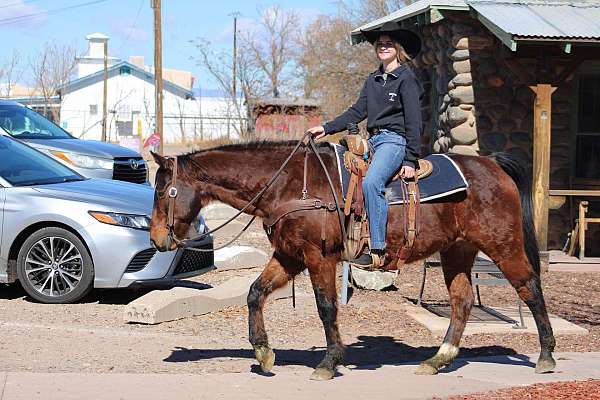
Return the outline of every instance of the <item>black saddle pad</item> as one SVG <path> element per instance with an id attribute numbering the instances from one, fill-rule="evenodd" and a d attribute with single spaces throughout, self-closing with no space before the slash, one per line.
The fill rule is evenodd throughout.
<path id="1" fill-rule="evenodd" d="M 448 156 L 444 154 L 431 154 L 424 158 L 432 163 L 433 171 L 428 177 L 420 179 L 418 183 L 420 194 L 420 201 L 425 202 L 451 195 L 459 192 L 466 191 L 468 184 L 458 165 Z M 342 185 L 342 190 L 345 200 L 350 177 L 350 173 L 345 169 L 343 155 L 346 150 L 342 145 L 332 144 L 337 156 L 337 165 Z M 389 204 L 402 204 L 403 202 L 399 180 L 389 182 L 386 188 L 385 194 Z"/>

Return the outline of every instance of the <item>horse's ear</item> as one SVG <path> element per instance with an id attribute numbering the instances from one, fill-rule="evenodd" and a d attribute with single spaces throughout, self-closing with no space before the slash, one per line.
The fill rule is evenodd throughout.
<path id="1" fill-rule="evenodd" d="M 150 153 L 154 159 L 154 160 L 161 168 L 168 169 L 171 165 L 168 158 L 166 158 L 152 151 L 150 151 Z"/>

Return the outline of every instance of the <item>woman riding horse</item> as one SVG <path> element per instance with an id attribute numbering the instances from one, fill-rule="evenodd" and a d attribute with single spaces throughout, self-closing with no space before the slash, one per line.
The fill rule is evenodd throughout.
<path id="1" fill-rule="evenodd" d="M 331 204 L 335 196 L 341 196 L 336 154 L 326 143 L 308 152 L 289 154 L 300 147 L 296 143 L 276 142 L 255 142 L 246 144 L 223 146 L 172 158 L 153 155 L 158 165 L 150 237 L 158 251 L 175 250 L 188 233 L 190 226 L 202 208 L 212 201 L 220 201 L 267 221 L 277 221 L 264 229 L 273 247 L 273 256 L 250 288 L 248 296 L 249 340 L 263 371 L 271 371 L 276 356 L 270 346 L 263 318 L 263 307 L 268 296 L 305 269 L 309 271 L 318 310 L 324 329 L 327 346 L 325 355 L 310 378 L 320 380 L 333 378 L 336 368 L 343 360 L 345 348 L 340 336 L 337 321 L 336 265 L 343 259 L 344 245 L 336 208 L 296 209 L 305 187 L 316 204 Z M 442 368 L 451 364 L 458 354 L 460 341 L 474 301 L 471 279 L 471 269 L 478 252 L 483 251 L 494 261 L 531 311 L 537 326 L 541 349 L 536 369 L 540 373 L 552 371 L 556 364 L 552 356 L 555 343 L 541 287 L 539 254 L 533 227 L 530 178 L 521 164 L 503 155 L 484 157 L 452 155 L 452 161 L 458 165 L 470 187 L 461 195 L 420 204 L 420 232 L 405 263 L 412 263 L 439 252 L 451 309 L 450 323 L 442 344 L 434 356 L 422 362 L 417 370 L 418 374 L 435 374 Z M 376 134 L 372 142 L 378 148 L 374 162 L 380 158 L 399 166 L 403 157 L 405 135 L 409 141 L 403 176 L 408 177 L 414 173 L 412 166 L 418 154 L 418 116 L 406 125 L 406 114 L 417 114 L 419 85 L 407 68 L 401 65 L 386 73 L 386 68 L 380 70 L 381 78 L 370 77 L 367 84 L 378 85 L 380 90 L 399 82 L 407 83 L 410 89 L 401 106 L 397 96 L 405 92 L 399 87 L 389 91 L 388 96 L 398 103 L 390 107 L 390 118 L 399 124 L 381 126 L 395 131 Z M 394 258 L 406 242 L 402 212 L 389 213 L 386 236 L 376 238 L 378 247 L 388 246 L 389 265 L 396 265 Z M 377 36 L 386 61 L 397 48 L 393 40 L 396 35 Z M 328 130 L 342 130 L 341 124 L 311 130 L 317 136 Z M 306 174 L 307 170 L 318 171 L 325 167 L 327 174 Z M 333 190 L 324 175 L 333 177 Z M 368 101 L 369 122 L 378 115 L 371 114 Z M 394 110 L 405 115 L 404 124 Z M 387 65 L 395 66 L 393 58 Z M 381 128 L 372 123 L 371 128 Z"/>
<path id="2" fill-rule="evenodd" d="M 416 162 L 420 152 L 420 137 L 422 129 L 421 112 L 422 86 L 410 67 L 408 62 L 420 51 L 420 38 L 410 31 L 401 29 L 397 23 L 389 21 L 378 29 L 362 32 L 366 39 L 375 46 L 375 52 L 381 63 L 378 69 L 369 75 L 364 84 L 357 101 L 345 112 L 323 126 L 314 127 L 308 130 L 318 139 L 328 134 L 340 132 L 350 123 L 358 123 L 367 118 L 367 128 L 370 134 L 369 143 L 373 153 L 370 165 L 362 184 L 371 238 L 370 254 L 366 252 L 349 262 L 360 267 L 372 267 L 375 259 L 376 268 L 385 264 L 386 230 L 388 211 L 388 204 L 384 194 L 385 184 L 400 170 L 400 177 L 409 179 L 414 177 Z"/>

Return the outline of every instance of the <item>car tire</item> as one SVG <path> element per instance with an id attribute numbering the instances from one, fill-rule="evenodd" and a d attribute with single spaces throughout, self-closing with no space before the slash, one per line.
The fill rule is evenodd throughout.
<path id="1" fill-rule="evenodd" d="M 17 264 L 17 272 L 20 283 L 29 296 L 40 302 L 56 304 L 61 303 L 72 303 L 82 298 L 93 288 L 94 270 L 93 264 L 90 254 L 81 239 L 69 231 L 58 227 L 48 227 L 36 231 L 26 239 L 18 253 Z"/>

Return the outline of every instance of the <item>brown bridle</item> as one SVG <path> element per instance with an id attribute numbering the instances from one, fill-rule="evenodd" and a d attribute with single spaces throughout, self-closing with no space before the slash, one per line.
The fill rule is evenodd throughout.
<path id="1" fill-rule="evenodd" d="M 178 194 L 176 186 L 177 180 L 177 171 L 178 167 L 177 156 L 169 158 L 173 160 L 173 171 L 172 175 L 171 184 L 167 191 L 168 199 L 167 225 L 169 231 L 169 235 L 177 241 L 175 237 L 174 230 L 174 219 L 175 200 Z"/>
<path id="2" fill-rule="evenodd" d="M 172 160 L 173 164 L 171 180 L 169 185 L 167 185 L 167 189 L 161 192 L 157 191 L 157 196 L 161 199 L 167 198 L 167 218 L 166 225 L 168 232 L 168 247 L 170 247 L 171 242 L 174 241 L 178 246 L 181 241 L 176 236 L 174 232 L 175 219 L 174 215 L 175 207 L 175 201 L 179 192 L 176 187 L 177 181 L 178 164 L 176 155 L 172 157 L 164 157 L 168 160 Z"/>

